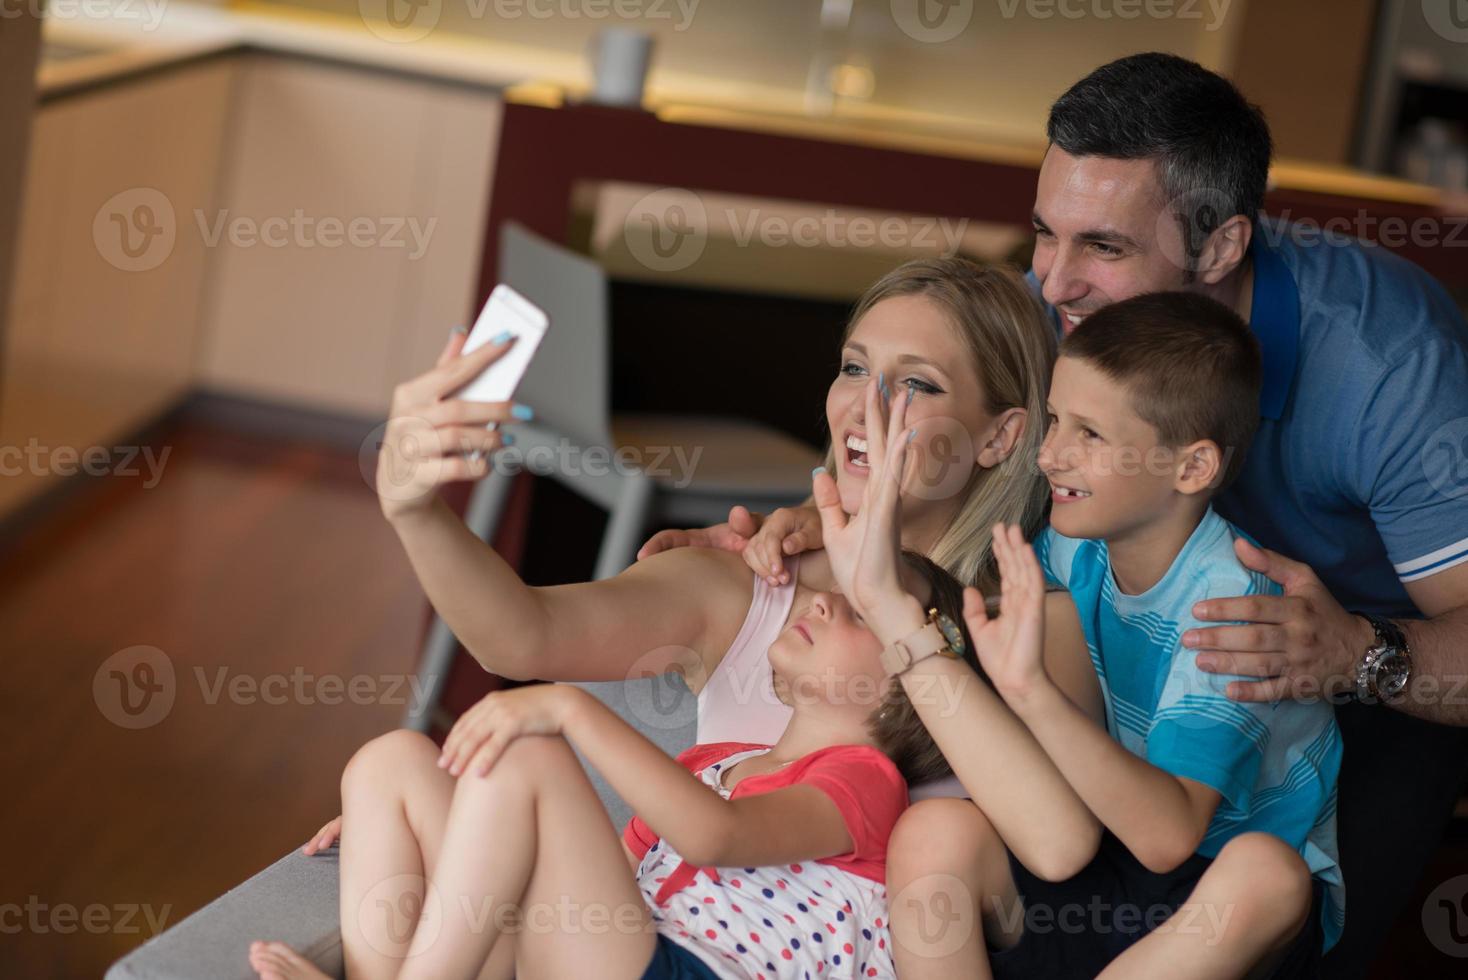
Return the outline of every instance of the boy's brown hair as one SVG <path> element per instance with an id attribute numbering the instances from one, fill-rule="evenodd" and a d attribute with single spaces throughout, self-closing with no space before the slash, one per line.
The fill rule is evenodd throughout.
<path id="1" fill-rule="evenodd" d="M 1224 456 L 1221 476 L 1212 489 L 1215 494 L 1237 478 L 1258 423 L 1262 368 L 1261 350 L 1250 328 L 1234 311 L 1201 293 L 1159 292 L 1140 295 L 1105 307 L 1089 316 L 1060 344 L 1060 355 L 1085 361 L 1130 391 L 1133 411 L 1156 429 L 1161 444 L 1175 448 L 1205 438 L 1217 443 Z"/>
<path id="2" fill-rule="evenodd" d="M 877 745 L 893 762 L 909 783 L 921 783 L 952 775 L 952 769 L 927 730 L 900 682 L 894 679 L 870 721 L 870 731 Z M 964 660 L 985 684 L 989 680 L 978 661 L 962 615 L 963 603 L 963 586 L 943 568 L 919 553 L 906 551 L 901 555 L 906 565 L 917 572 L 929 584 L 929 598 L 924 607 L 935 607 L 957 624 L 964 640 Z M 935 684 L 935 689 L 927 697 L 961 697 L 963 691 Z"/>

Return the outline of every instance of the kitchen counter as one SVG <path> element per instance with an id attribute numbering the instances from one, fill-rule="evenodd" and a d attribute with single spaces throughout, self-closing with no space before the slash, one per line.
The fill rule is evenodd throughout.
<path id="1" fill-rule="evenodd" d="M 441 32 L 407 43 L 394 42 L 389 26 L 277 4 L 249 3 L 220 8 L 154 0 L 91 0 L 64 9 L 75 16 L 48 16 L 37 86 L 42 102 L 183 62 L 240 50 L 254 50 L 328 61 L 504 92 L 509 101 L 554 106 L 586 91 L 587 69 L 584 59 L 564 52 Z M 844 103 L 837 116 L 813 119 L 800 111 L 801 93 L 769 90 L 705 76 L 658 71 L 649 88 L 649 105 L 666 121 L 785 134 L 1021 166 L 1037 166 L 1045 150 L 1042 139 L 1016 139 L 1014 134 L 984 131 L 965 120 L 866 103 Z M 1464 210 L 1462 201 L 1448 201 L 1437 189 L 1347 168 L 1285 159 L 1277 162 L 1270 179 L 1277 189 L 1437 208 L 1454 214 Z"/>

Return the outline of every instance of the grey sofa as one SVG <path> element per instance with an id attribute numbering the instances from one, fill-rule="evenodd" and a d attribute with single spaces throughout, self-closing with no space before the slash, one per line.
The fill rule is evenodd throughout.
<path id="1" fill-rule="evenodd" d="M 250 941 L 270 937 L 287 943 L 304 954 L 329 975 L 340 977 L 342 966 L 338 912 L 338 872 L 336 848 L 310 858 L 295 850 L 127 955 L 108 970 L 106 980 L 250 980 L 255 976 L 246 959 Z M 583 685 L 672 756 L 694 743 L 696 699 L 676 674 L 656 679 Z M 631 815 L 627 806 L 594 770 L 587 769 L 613 823 L 620 828 Z M 299 827 L 302 843 L 317 828 Z"/>

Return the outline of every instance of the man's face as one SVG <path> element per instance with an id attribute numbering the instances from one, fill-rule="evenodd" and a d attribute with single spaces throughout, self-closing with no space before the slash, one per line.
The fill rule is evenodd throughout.
<path id="1" fill-rule="evenodd" d="M 1165 201 L 1151 160 L 1123 160 L 1094 156 L 1075 157 L 1052 144 L 1040 168 L 1033 219 L 1037 237 L 1033 263 L 1045 300 L 1060 311 L 1063 330 L 1068 334 L 1087 315 L 1107 305 L 1144 293 L 1185 288 L 1186 274 L 1179 258 L 1184 254 L 1181 227 Z"/>

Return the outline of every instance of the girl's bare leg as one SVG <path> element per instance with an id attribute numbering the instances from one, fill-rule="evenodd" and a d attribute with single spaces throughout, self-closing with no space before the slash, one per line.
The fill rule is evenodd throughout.
<path id="1" fill-rule="evenodd" d="M 340 919 L 346 975 L 353 980 L 384 980 L 397 974 L 416 925 L 426 879 L 437 864 L 455 780 L 435 765 L 439 750 L 425 735 L 400 729 L 378 737 L 360 748 L 344 769 L 341 781 L 343 829 L 340 845 Z M 262 941 L 251 944 L 250 963 L 266 979 L 321 976 L 311 963 L 279 942 Z"/>
<path id="2" fill-rule="evenodd" d="M 1274 836 L 1257 832 L 1238 835 L 1222 848 L 1185 903 L 1168 921 L 1127 950 L 1099 976 L 1105 980 L 1164 976 L 1200 980 L 1269 976 L 1311 913 L 1312 887 L 1310 872 L 1298 852 Z"/>
<path id="3" fill-rule="evenodd" d="M 440 750 L 426 735 L 401 729 L 372 740 L 356 753 L 344 770 L 341 782 L 343 829 L 340 847 L 340 918 L 346 975 L 353 980 L 387 980 L 397 974 L 412 938 L 424 898 L 426 881 L 437 866 L 455 780 L 435 765 Z"/>
<path id="4" fill-rule="evenodd" d="M 985 936 L 997 946 L 1007 946 L 1019 940 L 1022 915 L 1004 844 L 982 811 L 970 801 L 957 799 L 929 799 L 914 804 L 900 817 L 888 845 L 887 877 L 895 965 L 902 980 L 961 977 L 987 980 L 990 976 Z"/>
<path id="5" fill-rule="evenodd" d="M 399 978 L 474 978 L 511 917 L 518 916 L 521 929 L 515 934 L 516 972 L 521 979 L 580 977 L 638 980 L 655 951 L 656 934 L 616 833 L 568 743 L 561 737 L 527 736 L 512 742 L 486 778 L 466 774 L 455 787 L 442 846 L 443 859 L 434 876 L 428 903 Z"/>

